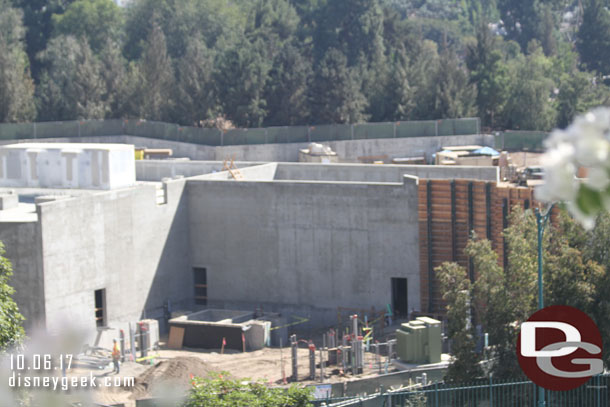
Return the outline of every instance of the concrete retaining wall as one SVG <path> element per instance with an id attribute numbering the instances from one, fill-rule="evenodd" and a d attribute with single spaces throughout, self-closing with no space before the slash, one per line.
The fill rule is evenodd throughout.
<path id="1" fill-rule="evenodd" d="M 6 251 L 5 256 L 12 262 L 13 274 L 9 284 L 15 289 L 14 298 L 21 313 L 26 319 L 24 325 L 28 331 L 39 326 L 44 326 L 45 308 L 44 297 L 45 291 L 42 267 L 42 245 L 40 224 L 36 222 L 0 222 L 0 240 L 4 245 Z"/>
<path id="2" fill-rule="evenodd" d="M 134 136 L 122 135 L 117 136 L 54 138 L 44 139 L 45 142 L 57 142 L 124 143 L 151 148 L 172 148 L 174 157 L 187 157 L 193 160 L 216 160 L 233 159 L 237 161 L 261 161 L 296 162 L 298 158 L 298 150 L 307 147 L 309 143 L 266 144 L 250 145 L 222 146 L 216 147 Z M 454 136 L 416 137 L 384 139 L 331 141 L 322 143 L 330 146 L 338 154 L 340 161 L 358 162 L 358 157 L 386 155 L 390 158 L 419 156 L 424 155 L 429 156 L 439 150 L 444 146 L 469 145 L 477 144 L 487 146 L 494 146 L 494 137 L 490 135 L 460 135 Z M 22 140 L 0 141 L 0 145 L 18 142 L 31 142 L 36 140 Z"/>
<path id="3" fill-rule="evenodd" d="M 136 179 L 140 181 L 159 181 L 166 177 L 171 178 L 178 176 L 191 177 L 221 171 L 223 167 L 223 161 L 203 161 L 175 160 L 136 160 Z M 263 164 L 266 162 L 235 162 L 236 168 L 242 168 L 250 166 Z"/>
<path id="4" fill-rule="evenodd" d="M 402 182 L 403 175 L 408 175 L 428 179 L 470 179 L 498 181 L 498 167 L 472 167 L 462 166 L 456 167 L 424 165 L 399 165 L 347 164 L 289 163 L 280 163 L 276 172 L 275 179 L 282 180 L 306 180 L 329 181 L 358 182 Z"/>
<path id="5" fill-rule="evenodd" d="M 176 309 L 181 304 L 192 305 L 193 280 L 189 257 L 188 216 L 183 198 L 184 180 L 167 183 L 167 205 L 157 205 L 155 185 L 148 185 L 48 203 L 39 205 L 39 215 L 42 232 L 43 266 L 48 330 L 60 330 L 68 320 L 72 326 L 90 331 L 95 331 L 94 290 L 106 288 L 106 308 L 108 325 L 113 326 L 122 322 L 137 321 L 144 317 L 160 318 L 164 301 L 170 300 Z"/>
<path id="6" fill-rule="evenodd" d="M 319 324 L 336 321 L 336 306 L 383 309 L 391 300 L 391 277 L 408 277 L 408 302 L 410 308 L 420 309 L 419 286 L 419 259 L 417 207 L 418 203 L 416 179 L 405 178 L 404 184 L 379 184 L 283 181 L 261 182 L 233 182 L 193 179 L 187 183 L 193 266 L 207 268 L 209 306 L 218 307 L 239 307 L 244 310 L 263 305 L 266 310 L 280 308 L 284 315 L 288 312 L 313 313 Z"/>
<path id="7" fill-rule="evenodd" d="M 402 182 L 402 176 L 406 174 L 427 179 L 472 179 L 494 181 L 498 181 L 498 167 L 461 166 L 457 167 L 424 165 L 404 165 L 340 164 L 300 163 L 288 163 L 270 164 L 263 166 L 261 162 L 235 162 L 235 166 L 240 169 L 247 179 L 257 179 L 255 173 L 260 171 L 261 180 L 305 180 L 328 181 L 365 182 L 379 183 L 384 182 Z M 137 179 L 141 181 L 159 181 L 165 177 L 174 177 L 179 176 L 192 177 L 221 171 L 224 163 L 220 161 L 150 160 L 136 161 Z M 216 179 L 227 179 L 227 176 L 211 176 Z M 269 172 L 272 168 L 276 168 L 273 173 Z"/>
<path id="8" fill-rule="evenodd" d="M 261 181 L 270 181 L 274 179 L 278 163 L 267 163 L 239 169 L 239 173 L 242 175 L 244 180 Z M 198 179 L 221 180 L 230 180 L 234 179 L 229 171 L 225 170 L 225 171 L 216 172 L 209 174 L 199 176 L 193 178 Z"/>

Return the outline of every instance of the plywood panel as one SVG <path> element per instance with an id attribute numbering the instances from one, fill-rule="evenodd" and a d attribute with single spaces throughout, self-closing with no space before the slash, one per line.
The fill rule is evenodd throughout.
<path id="1" fill-rule="evenodd" d="M 184 337 L 185 329 L 184 327 L 171 326 L 170 329 L 168 342 L 167 346 L 171 349 L 182 349 Z"/>

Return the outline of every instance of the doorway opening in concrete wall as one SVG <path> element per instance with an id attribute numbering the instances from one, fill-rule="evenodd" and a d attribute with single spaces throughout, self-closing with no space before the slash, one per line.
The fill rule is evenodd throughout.
<path id="1" fill-rule="evenodd" d="M 408 311 L 407 282 L 407 278 L 391 278 L 392 296 L 392 306 L 396 317 L 408 317 Z"/>
<path id="2" fill-rule="evenodd" d="M 97 327 L 102 327 L 106 326 L 106 314 L 105 310 L 106 296 L 105 289 L 98 289 L 100 290 L 95 290 L 94 294 L 95 298 L 95 318 Z"/>
<path id="3" fill-rule="evenodd" d="M 207 268 L 195 267 L 197 268 L 193 268 L 194 274 L 194 289 L 195 305 L 207 305 Z"/>

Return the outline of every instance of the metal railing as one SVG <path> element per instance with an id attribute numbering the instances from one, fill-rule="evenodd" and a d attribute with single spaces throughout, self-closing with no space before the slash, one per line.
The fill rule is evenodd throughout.
<path id="1" fill-rule="evenodd" d="M 459 387 L 448 384 L 435 384 L 408 391 L 383 391 L 367 396 L 347 398 L 346 397 L 317 400 L 312 403 L 315 407 L 405 407 L 410 406 L 425 407 L 454 407 L 458 406 L 481 407 L 536 406 L 538 394 L 536 385 L 530 381 L 505 380 L 495 381 L 491 378 Z M 593 377 L 585 384 L 575 389 L 568 391 L 545 391 L 546 407 L 610 407 L 610 374 L 604 374 Z"/>

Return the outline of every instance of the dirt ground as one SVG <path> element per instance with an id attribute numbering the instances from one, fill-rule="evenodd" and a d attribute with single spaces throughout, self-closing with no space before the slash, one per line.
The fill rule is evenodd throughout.
<path id="1" fill-rule="evenodd" d="M 284 376 L 289 382 L 292 371 L 290 356 L 290 348 L 265 348 L 261 350 L 244 353 L 229 349 L 220 355 L 220 350 L 206 350 L 194 349 L 168 350 L 162 344 L 161 349 L 152 353 L 152 355 L 159 355 L 145 363 L 123 362 L 119 376 L 112 372 L 112 363 L 103 369 L 76 368 L 69 372 L 70 375 L 89 375 L 91 370 L 101 380 L 106 377 L 111 377 L 113 381 L 118 377 L 135 377 L 135 383 L 133 387 L 118 386 L 98 387 L 92 396 L 97 403 L 108 405 L 123 403 L 127 406 L 135 406 L 135 400 L 163 396 L 177 398 L 186 393 L 191 385 L 191 376 L 205 377 L 214 372 L 218 373 L 222 372 L 234 378 L 261 380 L 275 386 L 284 384 Z M 309 380 L 309 349 L 299 347 L 298 354 L 299 385 L 319 383 L 319 365 L 316 370 L 316 380 Z M 351 374 L 343 375 L 336 366 L 326 366 L 324 383 L 340 382 L 354 378 Z M 359 378 L 377 374 L 378 370 L 373 353 L 365 353 L 365 364 L 363 374 L 356 376 Z M 383 366 L 386 357 L 381 357 Z M 285 367 L 282 372 L 282 359 Z M 318 350 L 315 358 L 319 358 Z M 389 369 L 394 370 L 390 364 Z"/>
<path id="2" fill-rule="evenodd" d="M 180 350 L 170 350 L 165 345 L 164 338 L 161 338 L 160 349 L 148 354 L 155 357 L 140 363 L 129 361 L 122 363 L 119 375 L 114 374 L 112 364 L 108 358 L 108 365 L 102 369 L 80 366 L 68 372 L 69 375 L 85 376 L 91 373 L 102 381 L 108 377 L 113 380 L 121 378 L 134 378 L 134 386 L 113 385 L 106 387 L 98 387 L 93 394 L 93 398 L 97 403 L 105 405 L 123 404 L 127 407 L 135 406 L 135 400 L 163 396 L 168 397 L 171 405 L 178 404 L 170 401 L 177 400 L 185 394 L 191 386 L 192 376 L 206 377 L 211 373 L 221 373 L 237 379 L 261 380 L 272 386 L 281 386 L 290 382 L 292 371 L 290 347 L 278 348 L 266 348 L 255 351 L 243 352 L 230 349 L 221 354 L 219 349 L 200 349 L 184 348 Z M 380 372 L 372 347 L 370 352 L 365 352 L 364 359 L 363 373 L 355 376 L 341 372 L 338 366 L 325 366 L 324 383 L 336 383 L 376 375 Z M 309 351 L 305 344 L 299 344 L 298 361 L 299 385 L 321 383 L 319 365 L 316 366 L 316 380 L 309 380 Z M 385 329 L 378 335 L 377 340 L 383 342 L 392 337 L 401 321 L 395 321 L 394 325 Z M 299 338 L 311 337 L 318 347 L 321 343 L 321 335 L 326 330 L 305 332 Z M 385 373 L 386 363 L 385 351 L 382 346 L 381 369 Z M 388 364 L 387 371 L 396 371 L 392 365 Z M 319 349 L 316 349 L 316 360 L 319 364 Z"/>

